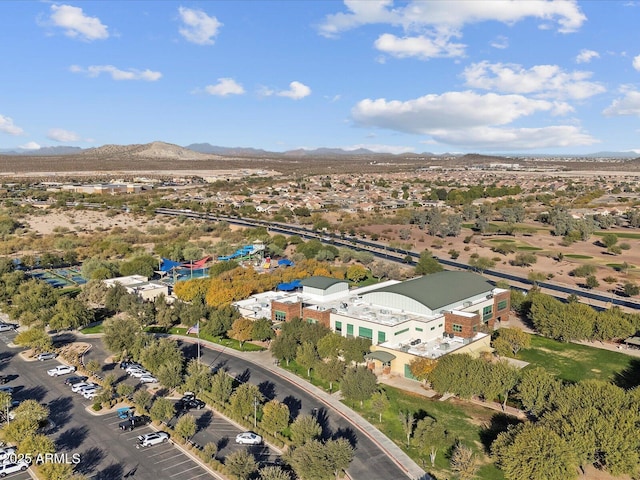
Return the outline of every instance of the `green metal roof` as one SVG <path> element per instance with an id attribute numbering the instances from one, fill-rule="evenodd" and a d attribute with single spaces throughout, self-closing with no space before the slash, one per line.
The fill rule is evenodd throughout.
<path id="1" fill-rule="evenodd" d="M 368 293 L 387 292 L 405 296 L 421 303 L 433 311 L 438 310 L 445 306 L 491 291 L 494 287 L 481 276 L 475 273 L 454 271 L 443 271 L 374 290 Z"/>
<path id="2" fill-rule="evenodd" d="M 377 360 L 383 363 L 389 363 L 397 357 L 389 352 L 384 351 L 376 350 L 365 355 L 365 358 L 369 360 Z"/>
<path id="3" fill-rule="evenodd" d="M 338 279 L 336 278 L 320 276 L 312 276 L 301 280 L 300 284 L 304 287 L 308 287 L 325 290 L 338 283 L 348 283 L 347 281 Z"/>

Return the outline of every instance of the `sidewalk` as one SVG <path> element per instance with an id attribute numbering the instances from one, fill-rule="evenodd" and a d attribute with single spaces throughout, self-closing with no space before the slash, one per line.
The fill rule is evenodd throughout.
<path id="1" fill-rule="evenodd" d="M 346 406 L 336 397 L 318 388 L 275 364 L 275 360 L 270 351 L 266 350 L 259 352 L 242 352 L 219 345 L 215 343 L 200 340 L 201 344 L 208 348 L 241 358 L 247 361 L 258 365 L 281 377 L 286 379 L 301 389 L 314 396 L 356 426 L 361 433 L 365 435 L 376 444 L 412 479 L 430 480 L 430 476 L 399 447 L 361 416 Z M 180 336 L 170 336 L 181 341 L 196 343 L 197 339 Z"/>

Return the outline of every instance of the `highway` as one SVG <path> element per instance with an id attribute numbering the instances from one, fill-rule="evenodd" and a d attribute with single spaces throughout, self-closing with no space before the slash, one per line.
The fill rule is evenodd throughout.
<path id="1" fill-rule="evenodd" d="M 154 211 L 158 215 L 183 216 L 196 219 L 228 223 L 249 228 L 264 227 L 270 232 L 288 235 L 297 235 L 305 239 L 315 239 L 339 247 L 345 247 L 360 251 L 368 251 L 376 257 L 409 265 L 415 265 L 420 253 L 392 247 L 379 243 L 353 237 L 345 237 L 331 233 L 317 231 L 299 226 L 267 221 L 220 215 L 178 209 L 159 208 Z M 629 298 L 621 298 L 595 290 L 588 290 L 550 282 L 537 282 L 538 286 L 550 294 L 562 298 L 573 294 L 588 301 L 600 302 L 604 305 L 615 305 L 634 310 L 640 310 L 640 302 Z M 534 284 L 526 277 L 490 269 L 482 272 L 485 276 L 495 279 L 509 281 L 530 287 Z M 450 268 L 466 270 L 474 270 L 469 265 L 459 262 L 434 256 L 445 268 Z"/>

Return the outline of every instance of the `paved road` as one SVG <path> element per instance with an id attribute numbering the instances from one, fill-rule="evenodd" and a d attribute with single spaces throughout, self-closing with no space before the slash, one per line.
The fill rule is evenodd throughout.
<path id="1" fill-rule="evenodd" d="M 214 370 L 223 369 L 240 381 L 255 383 L 267 399 L 275 398 L 288 405 L 292 416 L 312 413 L 316 408 L 318 420 L 323 428 L 323 438 L 347 438 L 356 447 L 355 456 L 348 470 L 349 476 L 355 480 L 398 480 L 407 477 L 406 473 L 392 460 L 369 438 L 356 429 L 347 419 L 333 411 L 327 409 L 323 403 L 311 394 L 281 377 L 275 376 L 268 370 L 241 358 L 211 349 L 201 348 L 201 361 L 209 366 Z M 196 345 L 180 342 L 188 358 L 195 358 L 197 351 Z"/>
<path id="2" fill-rule="evenodd" d="M 214 478 L 211 474 L 171 444 L 162 445 L 141 450 L 135 448 L 137 435 L 151 432 L 150 427 L 142 427 L 131 432 L 122 432 L 117 427 L 118 420 L 114 415 L 94 416 L 85 409 L 91 402 L 73 393 L 64 384 L 64 377 L 53 378 L 46 375 L 46 370 L 58 364 L 55 360 L 43 362 L 26 362 L 17 355 L 18 349 L 10 349 L 4 345 L 0 345 L 0 367 L 2 374 L 15 376 L 9 384 L 15 388 L 14 398 L 21 400 L 31 398 L 48 405 L 53 424 L 46 433 L 53 438 L 60 453 L 79 454 L 81 459 L 77 471 L 97 480 L 119 480 L 125 478 L 134 478 L 138 480 L 179 479 L 199 479 Z M 15 334 L 9 334 L 0 339 L 5 344 Z"/>

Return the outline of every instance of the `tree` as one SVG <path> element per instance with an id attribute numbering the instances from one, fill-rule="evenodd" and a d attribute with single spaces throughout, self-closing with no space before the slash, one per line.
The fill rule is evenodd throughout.
<path id="1" fill-rule="evenodd" d="M 272 322 L 268 319 L 262 318 L 254 321 L 253 324 L 251 338 L 252 340 L 263 341 L 270 340 L 275 337 L 275 333 L 272 327 Z"/>
<path id="2" fill-rule="evenodd" d="M 374 392 L 371 398 L 371 406 L 373 411 L 378 414 L 380 424 L 382 421 L 382 416 L 385 411 L 389 408 L 390 402 L 384 390 L 379 390 Z"/>
<path id="3" fill-rule="evenodd" d="M 49 322 L 49 327 L 54 330 L 78 329 L 87 325 L 93 321 L 94 317 L 93 312 L 88 309 L 82 301 L 64 296 L 59 298 L 53 310 L 53 315 Z"/>
<path id="4" fill-rule="evenodd" d="M 502 328 L 498 330 L 498 338 L 505 342 L 508 346 L 511 354 L 515 357 L 521 349 L 526 349 L 530 347 L 530 335 L 518 328 Z"/>
<path id="5" fill-rule="evenodd" d="M 240 344 L 241 350 L 245 341 L 251 340 L 253 332 L 253 321 L 249 319 L 243 317 L 234 321 L 231 329 L 227 333 L 229 337 L 238 340 Z"/>
<path id="6" fill-rule="evenodd" d="M 131 353 L 134 349 L 137 339 L 142 333 L 142 328 L 139 322 L 133 319 L 127 318 L 121 316 L 117 316 L 108 319 L 103 323 L 104 331 L 103 341 L 108 350 L 116 354 L 120 354 Z"/>
<path id="7" fill-rule="evenodd" d="M 196 359 L 192 359 L 187 363 L 185 383 L 185 390 L 197 393 L 210 390 L 211 386 L 211 376 L 210 369 L 208 366 L 201 363 Z"/>
<path id="8" fill-rule="evenodd" d="M 181 437 L 186 440 L 192 437 L 197 431 L 196 420 L 194 416 L 190 414 L 185 414 L 179 418 L 174 428 L 175 432 Z"/>
<path id="9" fill-rule="evenodd" d="M 160 374 L 162 367 L 178 366 L 181 372 L 184 361 L 184 355 L 182 351 L 175 340 L 168 338 L 152 339 L 140 354 L 140 363 L 150 371 Z"/>
<path id="10" fill-rule="evenodd" d="M 344 342 L 344 337 L 336 333 L 329 333 L 320 339 L 316 345 L 319 356 L 323 359 L 332 358 L 336 358 L 341 354 Z"/>
<path id="11" fill-rule="evenodd" d="M 36 458 L 40 455 L 50 454 L 56 452 L 55 443 L 52 439 L 42 434 L 35 434 L 24 439 L 20 444 L 18 450 L 19 454 L 28 455 L 32 458 Z"/>
<path id="12" fill-rule="evenodd" d="M 290 426 L 291 436 L 291 440 L 294 445 L 299 447 L 319 437 L 322 433 L 322 429 L 315 417 L 310 415 L 299 415 Z"/>
<path id="13" fill-rule="evenodd" d="M 357 366 L 346 370 L 341 382 L 341 391 L 344 397 L 351 401 L 359 401 L 361 406 L 365 400 L 369 398 L 377 390 L 377 379 L 374 373 L 364 366 Z"/>
<path id="14" fill-rule="evenodd" d="M 407 411 L 401 411 L 399 414 L 399 419 L 401 423 L 403 431 L 405 434 L 407 441 L 407 446 L 409 446 L 411 437 L 416 420 L 413 412 Z"/>
<path id="15" fill-rule="evenodd" d="M 597 288 L 599 285 L 599 283 L 597 279 L 594 275 L 591 275 L 586 278 L 585 286 L 589 289 Z"/>
<path id="16" fill-rule="evenodd" d="M 447 433 L 443 425 L 430 417 L 426 417 L 417 422 L 413 437 L 414 442 L 420 450 L 426 450 L 428 446 L 429 448 L 428 452 L 432 467 L 435 465 L 435 462 L 439 445 L 446 441 Z"/>
<path id="17" fill-rule="evenodd" d="M 334 382 L 340 381 L 344 374 L 345 370 L 345 363 L 341 360 L 335 357 L 324 361 L 321 360 L 317 362 L 315 367 L 317 375 L 322 379 L 329 382 L 330 392 L 332 391 Z"/>
<path id="18" fill-rule="evenodd" d="M 539 416 L 550 406 L 551 402 L 559 390 L 560 384 L 556 377 L 541 367 L 537 367 L 532 369 L 527 369 L 522 372 L 521 379 L 517 386 L 517 396 L 521 401 L 524 408 L 533 415 Z"/>
<path id="19" fill-rule="evenodd" d="M 289 473 L 281 468 L 276 466 L 268 466 L 260 469 L 259 472 L 259 476 L 260 480 L 291 480 L 291 477 Z"/>
<path id="20" fill-rule="evenodd" d="M 52 347 L 52 342 L 51 337 L 41 328 L 33 327 L 29 329 L 21 332 L 14 338 L 14 344 L 24 347 L 33 349 L 36 352 L 42 352 L 50 350 Z"/>
<path id="21" fill-rule="evenodd" d="M 362 363 L 364 360 L 364 355 L 370 351 L 371 343 L 370 339 L 359 337 L 353 338 L 344 338 L 343 343 L 343 350 L 342 355 L 347 365 Z"/>
<path id="22" fill-rule="evenodd" d="M 346 278 L 352 282 L 357 283 L 367 278 L 369 271 L 361 265 L 355 264 L 351 265 L 347 268 L 346 274 Z"/>
<path id="23" fill-rule="evenodd" d="M 253 473 L 257 471 L 257 464 L 253 455 L 248 450 L 242 449 L 244 450 L 237 450 L 233 452 L 226 457 L 225 464 L 226 469 L 239 480 L 248 480 Z"/>
<path id="24" fill-rule="evenodd" d="M 87 362 L 85 366 L 86 370 L 92 375 L 96 375 L 97 373 L 101 371 L 102 367 L 99 361 L 95 359 L 92 359 Z"/>
<path id="25" fill-rule="evenodd" d="M 152 395 L 145 389 L 141 389 L 134 393 L 133 401 L 142 411 L 147 411 L 151 405 L 152 401 Z"/>
<path id="26" fill-rule="evenodd" d="M 263 396 L 258 386 L 250 383 L 243 383 L 235 390 L 230 399 L 232 411 L 237 415 L 245 419 L 254 413 L 254 401 L 261 402 L 263 401 Z"/>
<path id="27" fill-rule="evenodd" d="M 317 440 L 312 440 L 294 449 L 289 458 L 289 461 L 293 468 L 298 478 L 302 478 L 306 480 L 329 480 L 334 476 L 333 464 L 332 460 L 328 457 L 326 445 Z"/>
<path id="28" fill-rule="evenodd" d="M 612 233 L 608 233 L 604 235 L 603 235 L 601 239 L 601 243 L 603 244 L 605 248 L 609 249 L 618 243 L 618 236 Z"/>
<path id="29" fill-rule="evenodd" d="M 51 310 L 55 305 L 58 299 L 58 293 L 48 283 L 37 280 L 30 280 L 21 284 L 18 288 L 18 292 L 12 297 L 11 306 L 9 313 L 13 319 L 17 319 L 23 324 L 27 326 L 31 325 L 35 320 L 43 325 L 43 320 L 50 318 L 50 314 Z M 37 317 L 32 316 L 37 312 Z"/>
<path id="30" fill-rule="evenodd" d="M 276 437 L 282 431 L 289 426 L 289 422 L 290 414 L 288 406 L 274 399 L 268 402 L 264 405 L 262 414 L 261 425 L 264 429 L 272 434 Z"/>
<path id="31" fill-rule="evenodd" d="M 439 272 L 443 270 L 442 265 L 433 257 L 432 253 L 428 250 L 424 250 L 420 255 L 419 259 L 416 264 L 415 270 L 416 275 L 426 275 Z"/>
<path id="32" fill-rule="evenodd" d="M 285 360 L 288 366 L 290 360 L 295 358 L 297 350 L 298 345 L 296 340 L 289 335 L 284 333 L 280 335 L 271 343 L 270 348 L 274 356 L 280 360 Z"/>
<path id="33" fill-rule="evenodd" d="M 410 361 L 409 368 L 412 375 L 417 379 L 421 381 L 426 380 L 428 376 L 435 367 L 437 363 L 437 360 L 424 357 L 416 357 Z"/>
<path id="34" fill-rule="evenodd" d="M 640 288 L 637 284 L 630 282 L 625 282 L 623 286 L 623 291 L 625 295 L 629 297 L 638 295 L 640 292 Z"/>
<path id="35" fill-rule="evenodd" d="M 136 388 L 132 385 L 124 383 L 120 383 L 116 388 L 116 390 L 117 394 L 121 397 L 130 397 L 133 393 L 135 389 Z"/>
<path id="36" fill-rule="evenodd" d="M 204 445 L 203 450 L 202 450 L 205 461 L 208 461 L 214 459 L 217 454 L 218 450 L 218 446 L 216 442 L 208 442 L 208 443 Z"/>
<path id="37" fill-rule="evenodd" d="M 227 403 L 233 392 L 233 379 L 226 373 L 222 370 L 218 370 L 211 378 L 211 394 L 215 401 L 221 404 Z"/>
<path id="38" fill-rule="evenodd" d="M 347 439 L 343 438 L 339 438 L 334 440 L 331 440 L 325 443 L 325 454 L 331 463 L 331 469 L 334 473 L 336 479 L 339 477 L 340 473 L 346 470 L 353 459 L 354 453 L 354 449 Z"/>
<path id="39" fill-rule="evenodd" d="M 174 403 L 170 400 L 166 398 L 162 397 L 158 397 L 153 403 L 150 410 L 150 417 L 155 421 L 164 422 L 169 420 L 175 416 L 175 408 Z"/>
<path id="40" fill-rule="evenodd" d="M 486 270 L 494 267 L 496 262 L 491 259 L 486 257 L 480 257 L 472 258 L 469 261 L 469 265 L 481 274 Z"/>
<path id="41" fill-rule="evenodd" d="M 517 266 L 528 267 L 537 262 L 537 256 L 533 253 L 518 253 L 515 257 L 511 262 L 512 265 Z"/>
<path id="42" fill-rule="evenodd" d="M 309 342 L 305 342 L 297 347 L 296 356 L 296 362 L 303 367 L 307 369 L 307 374 L 309 378 L 311 370 L 319 360 L 319 357 L 315 345 Z"/>
<path id="43" fill-rule="evenodd" d="M 480 465 L 477 457 L 470 448 L 460 443 L 457 443 L 452 453 L 450 463 L 452 471 L 457 474 L 460 480 L 470 480 L 474 478 Z"/>
<path id="44" fill-rule="evenodd" d="M 528 423 L 530 424 L 523 424 L 506 432 L 500 433 L 491 446 L 492 453 L 496 460 L 497 465 L 502 469 L 507 480 L 526 480 L 535 479 L 556 480 L 571 480 L 577 478 L 577 464 L 576 457 L 570 445 L 552 430 L 541 425 Z"/>

